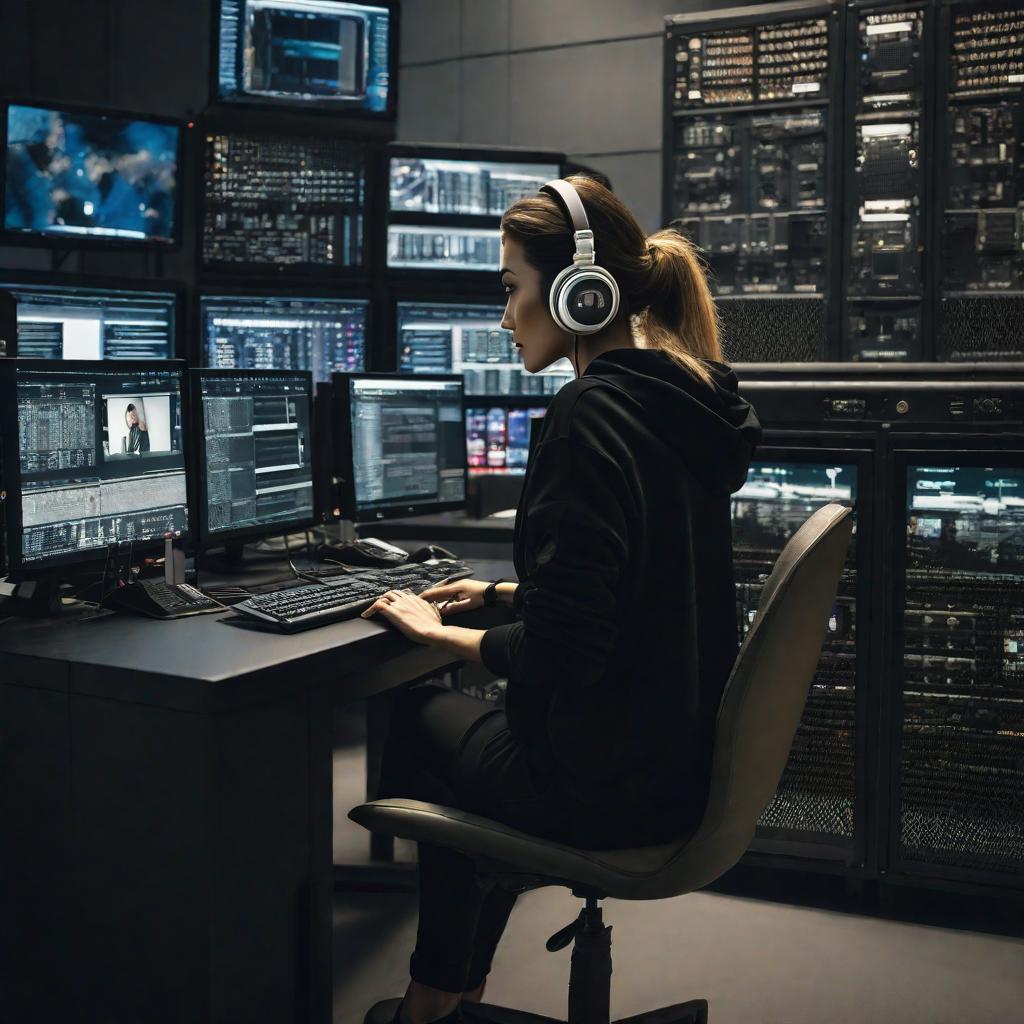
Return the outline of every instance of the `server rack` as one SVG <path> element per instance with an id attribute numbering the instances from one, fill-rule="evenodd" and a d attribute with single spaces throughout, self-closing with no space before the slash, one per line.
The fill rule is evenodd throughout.
<path id="1" fill-rule="evenodd" d="M 810 701 L 778 794 L 766 813 L 748 859 L 808 865 L 875 882 L 929 884 L 951 889 L 973 884 L 1014 893 L 1024 889 L 1024 384 L 1012 363 L 986 369 L 978 363 L 958 378 L 949 364 L 895 376 L 895 365 L 871 366 L 743 367 L 740 386 L 766 426 L 765 446 L 756 453 L 754 482 L 765 483 L 763 467 L 786 468 L 781 458 L 814 435 L 815 459 L 834 460 L 833 469 L 859 453 L 858 481 L 871 490 L 856 493 L 856 559 L 869 558 L 870 573 L 857 576 L 852 622 L 857 665 L 853 742 L 837 713 L 843 702 Z M 852 777 L 855 797 L 852 841 L 830 822 L 831 834 L 822 832 L 821 809 L 844 808 Z M 734 542 L 741 608 L 751 548 L 740 530 Z M 834 667 L 836 632 L 829 631 L 815 688 Z M 849 562 L 836 606 L 850 594 Z M 844 771 L 850 749 L 854 754 L 853 774 Z M 791 815 L 779 833 L 779 813 Z M 773 496 L 751 497 L 770 505 Z"/>
<path id="2" fill-rule="evenodd" d="M 919 360 L 931 357 L 931 277 L 925 253 L 930 251 L 932 216 L 930 176 L 934 91 L 934 8 L 930 0 L 901 3 L 853 0 L 847 9 L 846 104 L 851 116 L 845 120 L 844 157 L 844 297 L 842 321 L 843 357 L 852 360 Z"/>
<path id="3" fill-rule="evenodd" d="M 933 270 L 938 288 L 936 308 L 937 359 L 952 360 L 1024 359 L 1024 342 L 1019 327 L 1024 311 L 1024 4 L 1010 0 L 999 3 L 942 0 L 938 36 L 938 86 L 940 97 L 936 152 L 935 193 L 942 212 L 938 244 L 933 247 Z"/>
<path id="4" fill-rule="evenodd" d="M 694 241 L 706 255 L 722 321 L 724 346 L 728 359 L 747 361 L 817 360 L 837 357 L 839 236 L 837 214 L 837 167 L 842 109 L 842 40 L 844 27 L 838 2 L 791 1 L 723 11 L 710 19 L 705 13 L 666 18 L 663 147 L 663 219 Z"/>
<path id="5" fill-rule="evenodd" d="M 959 399 L 1007 429 L 1007 434 L 977 427 L 977 436 L 941 437 L 921 435 L 891 438 L 892 505 L 888 524 L 894 565 L 892 644 L 889 652 L 887 802 L 887 865 L 891 875 L 1024 889 L 1024 389 L 1020 384 L 962 392 Z"/>
<path id="6" fill-rule="evenodd" d="M 829 502 L 843 503 L 854 510 L 855 530 L 822 651 L 790 755 L 775 796 L 761 816 L 751 853 L 803 858 L 843 870 L 863 868 L 866 859 L 865 778 L 868 708 L 868 666 L 873 562 L 870 548 L 873 505 L 872 439 L 849 432 L 823 436 L 809 428 L 766 432 L 766 444 L 758 448 L 744 487 L 732 497 L 733 540 L 738 622 L 742 638 L 755 615 L 762 587 L 787 540 L 816 509 Z"/>

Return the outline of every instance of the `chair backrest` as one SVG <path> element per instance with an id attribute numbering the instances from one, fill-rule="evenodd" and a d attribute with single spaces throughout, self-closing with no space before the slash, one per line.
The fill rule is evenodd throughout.
<path id="1" fill-rule="evenodd" d="M 786 543 L 763 590 L 757 613 L 742 645 L 723 694 L 717 718 L 708 803 L 700 827 L 687 844 L 684 855 L 669 869 L 684 884 L 678 892 L 708 884 L 734 864 L 750 845 L 759 817 L 778 788 L 814 675 L 853 530 L 851 509 L 832 503 L 817 510 Z"/>

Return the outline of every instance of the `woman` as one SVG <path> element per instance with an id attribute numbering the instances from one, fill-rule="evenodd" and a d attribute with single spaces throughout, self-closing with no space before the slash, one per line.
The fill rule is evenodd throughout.
<path id="1" fill-rule="evenodd" d="M 414 595 L 390 591 L 363 615 L 386 619 L 416 642 L 435 645 L 508 678 L 506 710 L 436 686 L 413 687 L 401 696 L 382 766 L 381 796 L 405 796 L 457 806 L 574 846 L 595 848 L 652 844 L 680 837 L 698 823 L 706 800 L 714 716 L 737 650 L 729 495 L 742 485 L 760 429 L 752 408 L 737 396 L 735 375 L 722 363 L 716 315 L 702 267 L 690 242 L 670 229 L 647 237 L 615 195 L 591 178 L 568 178 L 582 200 L 594 236 L 597 264 L 612 273 L 622 294 L 619 312 L 599 333 L 574 337 L 556 323 L 549 308 L 549 288 L 560 271 L 573 262 L 574 238 L 561 202 L 544 193 L 517 201 L 502 217 L 501 282 L 508 297 L 502 326 L 511 331 L 527 371 L 536 372 L 567 356 L 578 374 L 553 398 L 529 463 L 516 523 L 513 557 L 520 583 L 465 580 Z M 458 1018 L 459 1002 L 480 1000 L 493 954 L 516 897 L 476 879 L 469 857 L 420 843 L 420 920 L 409 985 L 396 1020 L 417 1023 Z M 485 595 L 513 608 L 519 621 L 484 631 L 462 628 L 447 620 L 485 603 Z"/>
<path id="2" fill-rule="evenodd" d="M 129 403 L 125 412 L 125 420 L 128 431 L 126 439 L 126 452 L 131 453 L 144 453 L 150 451 L 150 442 L 145 421 L 141 419 L 134 403 Z"/>

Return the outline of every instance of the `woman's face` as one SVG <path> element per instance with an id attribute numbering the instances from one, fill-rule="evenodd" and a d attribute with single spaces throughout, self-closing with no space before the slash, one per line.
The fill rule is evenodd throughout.
<path id="1" fill-rule="evenodd" d="M 542 287 L 540 271 L 528 265 L 523 256 L 522 246 L 515 240 L 503 235 L 501 243 L 501 283 L 507 295 L 507 303 L 501 326 L 513 332 L 513 339 L 522 357 L 525 369 L 532 373 L 537 373 L 571 352 L 572 335 L 557 326 L 550 314 L 547 294 Z"/>

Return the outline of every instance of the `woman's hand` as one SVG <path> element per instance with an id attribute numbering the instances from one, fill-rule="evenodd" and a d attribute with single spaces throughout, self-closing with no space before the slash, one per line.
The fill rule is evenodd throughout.
<path id="1" fill-rule="evenodd" d="M 398 591 L 393 590 L 384 594 L 369 608 L 361 613 L 361 617 L 368 618 L 378 614 L 395 626 L 409 639 L 417 643 L 429 645 L 439 645 L 441 638 L 442 627 L 440 612 L 436 606 L 407 590 Z"/>
<path id="2" fill-rule="evenodd" d="M 438 610 L 441 615 L 450 615 L 468 611 L 483 607 L 483 595 L 490 582 L 467 578 L 455 582 L 434 586 L 420 593 L 420 597 L 426 601 L 438 606 Z"/>

